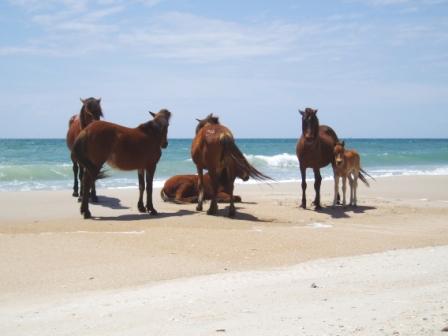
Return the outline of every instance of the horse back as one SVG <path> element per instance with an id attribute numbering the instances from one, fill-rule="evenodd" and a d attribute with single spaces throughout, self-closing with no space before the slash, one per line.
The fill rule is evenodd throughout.
<path id="1" fill-rule="evenodd" d="M 218 124 L 210 124 L 201 128 L 192 143 L 192 158 L 195 164 L 200 167 L 208 169 L 212 167 L 218 168 L 222 160 L 223 149 L 223 144 L 226 140 L 233 141 L 233 136 L 229 129 L 222 125 Z"/>
<path id="2" fill-rule="evenodd" d="M 345 150 L 344 153 L 344 159 L 345 159 L 347 163 L 347 167 L 350 171 L 354 171 L 358 172 L 360 169 L 360 157 L 357 151 L 355 150 Z"/>
<path id="3" fill-rule="evenodd" d="M 182 187 L 186 186 L 190 186 L 197 189 L 197 183 L 198 179 L 197 175 L 177 175 L 170 177 L 164 184 L 163 189 L 164 193 L 169 197 L 175 197 L 177 190 Z"/>
<path id="4" fill-rule="evenodd" d="M 154 161 L 157 162 L 160 157 L 160 149 L 153 151 L 155 146 L 142 131 L 137 128 L 130 128 L 102 120 L 98 120 L 91 123 L 82 131 L 87 142 L 86 148 L 92 161 L 99 164 L 107 161 L 113 167 L 123 170 L 131 170 L 143 168 L 150 162 Z M 154 156 L 149 154 L 154 152 Z"/>
<path id="5" fill-rule="evenodd" d="M 198 183 L 198 175 L 175 175 L 168 179 L 164 184 L 163 191 L 166 196 L 172 198 L 176 196 L 177 191 L 182 187 L 187 194 L 184 194 L 184 198 L 185 197 L 199 196 Z M 204 190 L 206 199 L 210 199 L 212 194 L 212 190 L 210 176 L 208 173 L 206 173 L 203 180 L 204 184 Z"/>
<path id="6" fill-rule="evenodd" d="M 81 130 L 79 115 L 73 115 L 70 119 L 67 133 L 66 138 L 66 143 L 69 149 L 71 150 L 73 149 L 73 145 L 75 141 Z"/>

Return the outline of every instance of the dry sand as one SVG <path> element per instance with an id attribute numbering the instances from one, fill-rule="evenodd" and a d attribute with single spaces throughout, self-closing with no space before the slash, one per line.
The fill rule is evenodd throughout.
<path id="1" fill-rule="evenodd" d="M 163 203 L 155 190 L 154 197 L 159 217 L 138 214 L 136 207 L 137 190 L 99 190 L 101 204 L 90 206 L 94 220 L 83 220 L 79 213 L 79 206 L 68 191 L 0 193 L 0 335 L 207 335 L 221 334 L 238 335 L 437 335 L 448 322 L 448 246 L 448 176 L 386 177 L 372 183 L 372 188 L 359 187 L 359 208 L 326 207 L 320 212 L 298 208 L 300 183 L 261 185 L 237 185 L 237 191 L 245 202 L 238 205 L 236 220 L 224 217 L 226 205 L 220 205 L 220 217 L 195 212 L 195 206 Z M 322 192 L 323 205 L 330 205 L 332 200 L 332 182 L 324 182 Z M 307 195 L 309 205 L 315 193 L 310 182 Z M 407 250 L 380 253 L 399 249 Z"/>

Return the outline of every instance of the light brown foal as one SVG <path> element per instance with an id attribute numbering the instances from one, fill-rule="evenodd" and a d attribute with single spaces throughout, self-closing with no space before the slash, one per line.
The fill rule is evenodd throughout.
<path id="1" fill-rule="evenodd" d="M 346 182 L 348 177 L 350 185 L 350 201 L 349 205 L 357 207 L 357 195 L 358 177 L 359 179 L 368 186 L 370 186 L 362 172 L 368 175 L 361 167 L 359 154 L 354 150 L 349 150 L 345 149 L 345 141 L 342 142 L 337 142 L 334 148 L 335 164 L 335 177 L 334 196 L 333 207 L 335 207 L 337 203 L 337 196 L 339 184 L 339 177 L 342 177 L 343 207 L 346 206 Z"/>

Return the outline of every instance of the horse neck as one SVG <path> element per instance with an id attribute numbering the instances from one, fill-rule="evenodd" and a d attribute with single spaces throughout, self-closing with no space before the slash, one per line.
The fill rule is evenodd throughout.
<path id="1" fill-rule="evenodd" d="M 147 138 L 153 141 L 159 145 L 159 148 L 162 140 L 162 133 L 160 132 L 155 131 L 151 125 L 151 121 L 149 121 L 138 126 L 137 128 L 140 129 L 141 132 L 144 133 Z"/>
<path id="2" fill-rule="evenodd" d="M 84 106 L 83 106 L 80 112 L 80 121 L 81 129 L 85 128 L 88 125 L 93 121 L 93 117 L 88 113 L 85 110 Z"/>

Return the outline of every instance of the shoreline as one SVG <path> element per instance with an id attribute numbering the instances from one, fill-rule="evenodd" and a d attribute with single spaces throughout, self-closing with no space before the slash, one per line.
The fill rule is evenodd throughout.
<path id="1" fill-rule="evenodd" d="M 442 176 L 440 177 L 448 176 L 448 166 L 446 167 L 441 167 L 433 168 L 434 173 L 425 173 L 423 171 L 408 173 L 398 173 L 394 175 L 394 171 L 379 175 L 371 174 L 374 179 L 409 177 Z M 20 190 L 0 189 L 0 193 L 29 192 L 43 192 L 72 191 L 72 185 L 69 186 L 61 187 L 57 186 Z M 235 185 L 283 184 L 294 183 L 301 183 L 301 179 L 298 177 L 297 179 L 275 180 L 269 182 L 263 181 L 258 181 L 251 179 L 245 182 L 239 179 L 235 179 Z M 123 186 L 100 186 L 96 189 L 103 190 L 127 190 L 125 189 L 137 190 L 138 186 L 137 181 L 135 185 Z M 168 178 L 161 180 L 154 180 L 153 185 L 154 190 L 162 188 Z M 314 181 L 313 172 L 308 168 L 306 181 L 310 182 Z M 333 176 L 322 176 L 322 181 L 333 181 Z M 367 177 L 369 181 L 373 181 L 373 178 Z M 435 173 L 436 171 L 440 171 L 439 173 Z M 190 174 L 195 174 L 194 172 Z M 107 181 L 106 177 L 105 181 Z"/>

